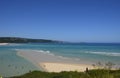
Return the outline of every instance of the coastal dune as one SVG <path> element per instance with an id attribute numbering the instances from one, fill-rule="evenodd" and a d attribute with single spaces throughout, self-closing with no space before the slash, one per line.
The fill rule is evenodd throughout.
<path id="1" fill-rule="evenodd" d="M 17 55 L 26 59 L 32 63 L 36 66 L 41 69 L 43 69 L 43 71 L 51 72 L 55 72 L 68 71 L 79 71 L 83 72 L 87 69 L 85 68 L 93 69 L 92 65 L 83 63 L 82 62 L 81 60 L 77 60 L 68 58 L 65 58 L 58 56 L 48 53 L 41 51 L 27 50 L 17 50 Z"/>

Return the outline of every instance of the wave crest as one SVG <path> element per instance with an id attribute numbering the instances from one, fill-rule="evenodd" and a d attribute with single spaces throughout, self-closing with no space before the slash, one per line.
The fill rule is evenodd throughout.
<path id="1" fill-rule="evenodd" d="M 113 56 L 120 56 L 120 53 L 114 52 L 115 53 L 105 52 L 88 52 L 90 51 L 84 53 L 96 54 L 102 55 Z"/>
<path id="2" fill-rule="evenodd" d="M 54 54 L 47 50 L 46 51 L 44 50 L 36 50 L 24 49 L 15 49 L 13 50 L 20 51 L 31 51 L 38 52 L 46 54 L 53 55 L 54 57 Z"/>

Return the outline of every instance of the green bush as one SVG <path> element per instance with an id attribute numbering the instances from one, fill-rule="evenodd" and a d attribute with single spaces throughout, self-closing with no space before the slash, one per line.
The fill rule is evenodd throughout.
<path id="1" fill-rule="evenodd" d="M 120 70 L 109 70 L 101 69 L 98 69 L 94 70 L 90 70 L 87 72 L 75 72 L 77 71 L 71 72 L 73 71 L 67 72 L 53 73 L 43 72 L 39 71 L 35 71 L 28 73 L 27 73 L 23 75 L 14 77 L 9 77 L 12 78 L 120 78 Z"/>

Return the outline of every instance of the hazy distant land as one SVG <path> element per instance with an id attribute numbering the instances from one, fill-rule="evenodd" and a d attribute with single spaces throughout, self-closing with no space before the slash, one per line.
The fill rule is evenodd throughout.
<path id="1" fill-rule="evenodd" d="M 0 43 L 61 43 L 62 41 L 49 40 L 45 39 L 33 39 L 27 38 L 13 37 L 0 37 Z"/>

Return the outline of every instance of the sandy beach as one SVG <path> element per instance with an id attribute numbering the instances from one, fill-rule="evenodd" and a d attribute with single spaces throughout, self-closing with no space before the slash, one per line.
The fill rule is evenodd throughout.
<path id="1" fill-rule="evenodd" d="M 0 43 L 0 45 L 8 45 L 10 43 Z"/>
<path id="2" fill-rule="evenodd" d="M 51 72 L 56 72 L 69 71 L 75 71 L 82 72 L 86 71 L 86 68 L 92 69 L 94 68 L 90 65 L 80 64 L 75 64 L 61 63 L 40 63 L 40 67 L 41 65 L 46 71 Z"/>
<path id="3" fill-rule="evenodd" d="M 36 52 L 29 50 L 19 50 L 17 53 L 17 55 L 22 57 L 33 63 L 34 65 L 43 70 L 49 72 L 54 72 L 69 71 L 78 71 L 82 72 L 86 70 L 86 68 L 93 69 L 92 65 L 88 64 L 84 64 L 81 62 L 79 61 L 81 60 L 70 59 L 62 58 L 48 53 L 40 52 Z"/>

